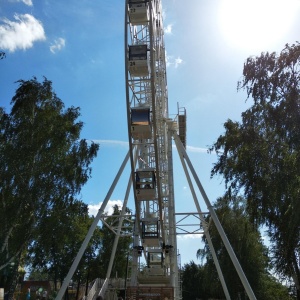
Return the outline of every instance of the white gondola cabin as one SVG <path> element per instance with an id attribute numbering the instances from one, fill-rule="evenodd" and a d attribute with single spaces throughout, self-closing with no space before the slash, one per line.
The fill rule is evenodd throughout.
<path id="1" fill-rule="evenodd" d="M 136 196 L 138 200 L 154 200 L 156 197 L 156 186 L 155 173 L 154 169 L 144 169 L 142 170 L 137 170 L 135 173 L 135 186 Z"/>
<path id="2" fill-rule="evenodd" d="M 148 1 L 146 0 L 129 0 L 129 19 L 131 24 L 134 25 L 146 25 L 149 21 L 149 10 Z"/>
<path id="3" fill-rule="evenodd" d="M 157 252 L 161 250 L 154 251 L 154 248 L 153 250 L 148 252 L 147 255 L 147 266 L 150 267 L 162 267 L 163 265 L 163 253 L 161 252 Z"/>
<path id="4" fill-rule="evenodd" d="M 150 115 L 150 108 L 148 107 L 146 108 L 132 108 L 131 111 L 131 128 L 132 138 L 136 140 L 139 139 L 149 139 L 152 137 L 152 133 Z"/>
<path id="5" fill-rule="evenodd" d="M 147 45 L 131 45 L 133 46 L 129 46 L 129 71 L 132 77 L 144 77 L 149 75 L 149 67 L 148 52 Z"/>
<path id="6" fill-rule="evenodd" d="M 142 235 L 143 245 L 149 247 L 155 247 L 160 246 L 160 238 L 159 223 L 158 218 L 154 218 L 150 219 L 151 218 L 147 219 L 143 219 L 142 222 Z"/>

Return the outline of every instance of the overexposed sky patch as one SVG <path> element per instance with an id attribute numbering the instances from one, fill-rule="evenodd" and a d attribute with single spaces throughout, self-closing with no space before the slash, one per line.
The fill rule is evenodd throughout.
<path id="1" fill-rule="evenodd" d="M 57 38 L 59 39 L 56 39 L 52 45 L 50 46 L 50 50 L 53 54 L 57 53 L 57 52 L 62 50 L 65 46 L 65 39 L 61 38 Z"/>
<path id="2" fill-rule="evenodd" d="M 29 14 L 14 14 L 14 20 L 10 20 L 6 18 L 2 19 L 0 25 L 0 48 L 5 51 L 6 50 L 13 52 L 17 50 L 25 50 L 31 48 L 36 41 L 42 41 L 46 39 L 45 32 L 42 23 L 33 16 Z"/>
<path id="3" fill-rule="evenodd" d="M 219 13 L 219 27 L 224 37 L 228 44 L 234 47 L 254 52 L 272 48 L 280 38 L 284 36 L 292 28 L 294 19 L 299 17 L 300 0 L 245 0 L 222 0 L 221 2 Z"/>

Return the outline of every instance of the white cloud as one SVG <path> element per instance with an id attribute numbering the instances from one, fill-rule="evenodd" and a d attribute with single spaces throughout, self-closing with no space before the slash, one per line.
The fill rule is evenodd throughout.
<path id="1" fill-rule="evenodd" d="M 179 56 L 177 59 L 176 57 L 174 64 L 175 64 L 175 68 L 177 68 L 183 61 Z"/>
<path id="2" fill-rule="evenodd" d="M 180 57 L 174 58 L 174 56 L 167 55 L 167 52 L 166 55 L 166 66 L 169 67 L 174 66 L 176 69 L 181 63 L 182 65 L 183 61 Z"/>
<path id="3" fill-rule="evenodd" d="M 172 32 L 172 26 L 173 25 L 169 24 L 164 28 L 164 33 L 167 34 L 171 34 Z"/>
<path id="4" fill-rule="evenodd" d="M 167 51 L 165 54 L 166 64 L 166 66 L 169 67 L 170 65 L 170 56 L 167 55 Z"/>
<path id="5" fill-rule="evenodd" d="M 207 150 L 207 148 L 198 147 L 188 146 L 187 144 L 187 151 L 191 152 L 202 153 L 207 153 L 208 148 Z"/>
<path id="6" fill-rule="evenodd" d="M 186 148 L 186 149 L 188 152 L 199 153 L 208 153 L 207 151 L 209 150 L 206 148 L 200 147 L 196 147 L 187 145 Z M 176 149 L 176 145 L 172 144 L 174 145 L 172 145 L 173 149 Z M 216 152 L 211 152 L 214 153 Z"/>
<path id="7" fill-rule="evenodd" d="M 54 42 L 50 47 L 50 51 L 53 53 L 55 53 L 61 50 L 65 47 L 65 39 L 61 38 L 58 38 L 58 39 L 54 41 Z"/>
<path id="8" fill-rule="evenodd" d="M 0 25 L 0 48 L 4 50 L 8 50 L 13 53 L 16 50 L 21 49 L 25 50 L 29 48 L 33 47 L 33 43 L 37 41 L 41 41 L 46 39 L 44 29 L 42 23 L 29 14 L 25 14 L 21 15 L 15 14 L 14 19 L 16 21 L 11 21 L 7 19 L 2 19 L 3 24 Z"/>
<path id="9" fill-rule="evenodd" d="M 127 142 L 116 140 L 90 140 L 93 142 L 102 145 L 100 144 L 104 144 L 110 146 L 119 146 L 128 148 L 129 147 L 129 143 Z"/>
<path id="10" fill-rule="evenodd" d="M 195 239 L 201 239 L 203 235 L 204 234 L 200 233 L 198 234 L 188 234 L 178 235 L 177 239 L 180 240 Z"/>
<path id="11" fill-rule="evenodd" d="M 119 146 L 128 148 L 128 142 L 116 140 L 98 140 L 94 139 L 96 140 L 90 140 L 90 141 L 101 145 L 114 146 Z M 187 145 L 186 150 L 190 152 L 199 153 L 207 153 L 208 149 L 206 148 L 200 147 L 196 147 Z M 174 145 L 171 146 L 175 149 L 176 149 L 176 146 Z M 211 152 L 214 153 L 216 152 Z"/>
<path id="12" fill-rule="evenodd" d="M 31 6 L 33 6 L 32 0 L 9 0 L 9 2 L 22 2 L 26 5 Z"/>
<path id="13" fill-rule="evenodd" d="M 123 205 L 123 202 L 120 200 L 109 200 L 108 203 L 105 208 L 104 213 L 107 213 L 108 215 L 112 215 L 113 211 L 113 207 L 116 205 L 118 205 L 121 209 Z M 92 216 L 96 216 L 103 202 L 99 202 L 101 203 L 93 205 L 88 205 L 89 211 L 89 215 Z"/>

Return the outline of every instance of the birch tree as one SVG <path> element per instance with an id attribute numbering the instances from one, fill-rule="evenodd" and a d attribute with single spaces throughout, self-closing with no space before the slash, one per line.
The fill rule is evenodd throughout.
<path id="1" fill-rule="evenodd" d="M 243 113 L 241 123 L 229 119 L 224 125 L 225 133 L 220 136 L 210 149 L 218 154 L 218 160 L 212 170 L 212 175 L 221 174 L 225 179 L 227 195 L 243 195 L 247 201 L 247 209 L 253 222 L 257 227 L 263 224 L 268 227 L 268 232 L 271 242 L 270 250 L 272 260 L 277 274 L 293 279 L 297 292 L 297 299 L 300 299 L 300 200 L 300 60 L 300 42 L 293 45 L 286 45 L 279 55 L 275 53 L 263 53 L 257 57 L 249 57 L 245 62 L 242 79 L 238 86 L 239 89 L 245 89 L 249 100 L 253 100 L 253 105 Z"/>
<path id="2" fill-rule="evenodd" d="M 18 263 L 21 254 L 34 238 L 33 234 L 53 207 L 64 207 L 74 202 L 80 191 L 91 175 L 91 162 L 96 157 L 99 146 L 79 138 L 84 123 L 78 121 L 81 110 L 77 107 L 65 108 L 63 102 L 58 98 L 53 90 L 51 81 L 44 78 L 43 82 L 38 82 L 36 78 L 27 81 L 21 80 L 11 103 L 11 110 L 8 114 L 1 108 L 0 115 L 0 217 L 1 222 L 0 231 L 0 283 L 3 278 L 4 271 L 11 262 Z"/>

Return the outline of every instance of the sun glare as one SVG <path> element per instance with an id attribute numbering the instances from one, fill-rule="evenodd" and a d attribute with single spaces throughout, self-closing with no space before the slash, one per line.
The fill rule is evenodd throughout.
<path id="1" fill-rule="evenodd" d="M 285 35 L 291 28 L 299 8 L 300 4 L 300 0 L 224 0 L 220 3 L 219 20 L 220 27 L 226 41 L 234 47 L 243 48 L 250 51 L 265 51 L 266 47 L 270 47 Z"/>

